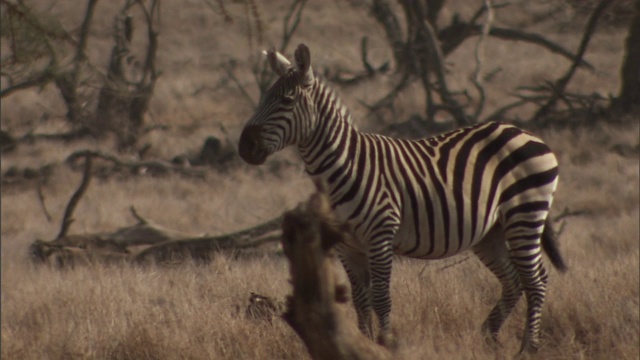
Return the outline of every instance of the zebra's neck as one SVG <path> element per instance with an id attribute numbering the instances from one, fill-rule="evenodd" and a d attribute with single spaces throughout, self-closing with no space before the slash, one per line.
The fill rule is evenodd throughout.
<path id="1" fill-rule="evenodd" d="M 315 129 L 309 137 L 298 145 L 299 151 L 304 162 L 308 173 L 313 176 L 327 175 L 331 172 L 349 165 L 351 161 L 348 155 L 349 151 L 346 145 L 361 135 L 352 123 L 352 118 L 347 108 L 343 105 L 335 92 L 321 81 L 316 80 L 313 86 L 312 98 L 315 108 Z"/>

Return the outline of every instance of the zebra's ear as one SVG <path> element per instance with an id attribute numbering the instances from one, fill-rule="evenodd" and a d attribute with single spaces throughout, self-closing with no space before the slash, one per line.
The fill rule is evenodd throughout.
<path id="1" fill-rule="evenodd" d="M 263 51 L 267 58 L 272 69 L 277 75 L 282 76 L 287 73 L 287 72 L 291 67 L 291 63 L 283 55 L 278 52 L 273 48 L 267 51 Z"/>
<path id="2" fill-rule="evenodd" d="M 307 46 L 301 43 L 297 48 L 294 55 L 296 64 L 296 69 L 302 84 L 307 86 L 313 84 L 314 77 L 313 72 L 311 67 L 310 52 Z"/>

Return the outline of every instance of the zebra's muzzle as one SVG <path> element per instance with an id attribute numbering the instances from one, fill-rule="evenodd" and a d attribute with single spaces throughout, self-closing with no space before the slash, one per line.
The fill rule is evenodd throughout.
<path id="1" fill-rule="evenodd" d="M 260 126 L 252 125 L 251 126 L 245 127 L 240 137 L 239 146 L 239 154 L 244 161 L 252 165 L 260 165 L 264 163 L 268 155 L 268 151 L 262 147 L 261 134 L 261 130 Z"/>

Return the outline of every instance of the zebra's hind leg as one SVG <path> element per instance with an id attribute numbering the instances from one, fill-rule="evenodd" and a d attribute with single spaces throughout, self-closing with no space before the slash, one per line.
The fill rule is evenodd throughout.
<path id="1" fill-rule="evenodd" d="M 372 314 L 371 291 L 371 279 L 369 267 L 369 261 L 367 255 L 339 243 L 337 247 L 340 260 L 344 267 L 350 282 L 352 295 L 352 299 L 357 316 L 359 330 L 368 337 L 373 340 L 373 327 Z"/>
<path id="2" fill-rule="evenodd" d="M 538 227 L 533 234 L 531 233 L 534 228 L 533 225 L 527 225 L 526 229 L 516 224 L 531 224 L 544 223 L 544 221 L 523 221 L 514 223 L 511 227 L 507 224 L 505 233 L 508 243 L 511 259 L 517 269 L 526 298 L 527 302 L 526 325 L 521 347 L 520 353 L 532 353 L 537 351 L 540 346 L 540 326 L 542 310 L 545 298 L 547 286 L 547 274 L 542 262 L 542 252 L 540 240 L 542 233 L 542 226 Z"/>
<path id="3" fill-rule="evenodd" d="M 482 330 L 488 340 L 495 344 L 497 343 L 498 333 L 501 327 L 512 311 L 522 294 L 522 289 L 518 271 L 510 256 L 505 239 L 499 227 L 494 227 L 485 237 L 480 243 L 473 248 L 474 252 L 482 262 L 498 279 L 502 286 L 502 292 L 501 297 L 489 314 L 482 326 Z"/>

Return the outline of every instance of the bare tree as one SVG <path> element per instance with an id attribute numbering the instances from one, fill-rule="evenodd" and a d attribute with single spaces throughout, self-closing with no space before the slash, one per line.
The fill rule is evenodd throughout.
<path id="1" fill-rule="evenodd" d="M 55 20 L 42 13 L 37 13 L 21 0 L 2 0 L 2 18 L 9 25 L 3 28 L 2 37 L 9 42 L 10 54 L 2 57 L 2 75 L 7 85 L 0 90 L 0 97 L 6 97 L 18 91 L 35 87 L 43 87 L 51 83 L 55 85 L 67 108 L 66 118 L 73 128 L 71 134 L 65 134 L 60 137 L 66 139 L 88 134 L 98 136 L 107 131 L 115 132 L 120 149 L 134 145 L 142 127 L 158 74 L 155 63 L 158 41 L 157 23 L 159 16 L 159 1 L 127 0 L 116 20 L 113 49 L 106 75 L 101 74 L 87 59 L 86 50 L 89 45 L 89 33 L 98 0 L 87 0 L 87 7 L 76 38 Z M 133 22 L 128 12 L 133 6 L 138 6 L 142 11 L 147 30 L 147 51 L 139 74 L 132 75 L 124 70 L 135 62 L 129 48 L 133 30 Z M 96 103 L 95 87 L 100 89 L 97 99 L 97 107 L 93 108 Z M 98 84 L 89 83 L 91 78 L 100 79 Z M 69 51 L 74 54 L 70 57 L 63 55 Z"/>
<path id="2" fill-rule="evenodd" d="M 464 20 L 457 13 L 452 17 L 449 24 L 439 28 L 441 12 L 447 0 L 400 0 L 397 7 L 386 0 L 370 0 L 370 13 L 383 28 L 396 65 L 396 70 L 401 76 L 397 86 L 388 94 L 369 108 L 375 110 L 385 107 L 392 108 L 395 97 L 413 81 L 419 80 L 425 92 L 426 107 L 425 114 L 427 123 L 432 123 L 436 114 L 441 111 L 447 112 L 458 126 L 462 126 L 479 121 L 483 108 L 485 94 L 480 78 L 482 57 L 476 55 L 476 60 L 479 64 L 471 77 L 478 95 L 476 110 L 469 110 L 467 106 L 473 102 L 468 91 L 463 90 L 459 93 L 468 99 L 467 104 L 461 103 L 447 84 L 447 78 L 444 66 L 444 59 L 467 40 L 475 36 L 480 36 L 479 46 L 483 46 L 485 36 L 505 40 L 527 42 L 541 47 L 575 62 L 578 66 L 592 68 L 581 56 L 575 55 L 570 51 L 538 34 L 493 25 L 493 10 L 507 6 L 509 4 L 494 4 L 486 0 L 469 20 Z M 484 17 L 484 23 L 478 23 Z M 476 49 L 476 54 L 482 52 Z"/>
<path id="3" fill-rule="evenodd" d="M 543 118 L 554 108 L 559 100 L 563 95 L 566 87 L 579 66 L 580 61 L 584 55 L 588 44 L 595 30 L 598 20 L 602 15 L 607 7 L 614 1 L 612 0 L 601 0 L 591 14 L 587 23 L 578 51 L 576 60 L 573 61 L 568 71 L 551 86 L 551 94 L 547 102 L 542 106 L 538 110 L 534 116 L 536 120 Z"/>
<path id="4" fill-rule="evenodd" d="M 155 23 L 159 13 L 159 0 L 153 0 L 148 3 L 141 0 L 127 0 L 119 15 L 115 18 L 114 35 L 114 44 L 111 54 L 105 83 L 100 91 L 96 108 L 94 128 L 103 128 L 117 134 L 118 148 L 123 149 L 131 147 L 135 144 L 144 124 L 144 117 L 147 112 L 157 78 L 159 74 L 156 68 L 156 54 L 158 46 L 158 31 Z M 128 11 L 136 4 L 142 10 L 147 27 L 147 50 L 140 74 L 131 74 L 126 71 L 126 67 L 134 61 L 131 54 L 130 45 L 134 31 L 132 18 Z"/>
<path id="5" fill-rule="evenodd" d="M 11 53 L 2 59 L 2 76 L 7 79 L 8 86 L 0 90 L 0 97 L 5 97 L 17 91 L 34 87 L 43 87 L 52 82 L 56 85 L 67 107 L 66 119 L 77 128 L 87 128 L 82 124 L 87 116 L 87 108 L 82 104 L 86 102 L 79 90 L 79 84 L 81 80 L 81 73 L 85 67 L 87 58 L 85 54 L 90 27 L 97 0 L 89 0 L 77 39 L 73 38 L 60 24 L 41 14 L 37 14 L 28 6 L 21 1 L 15 2 L 4 0 L 0 3 L 4 9 L 3 14 L 9 24 L 7 31 L 1 34 L 9 40 Z M 69 63 L 61 63 L 60 56 L 72 45 L 74 54 Z M 38 67 L 38 63 L 46 59 L 46 65 Z"/>

